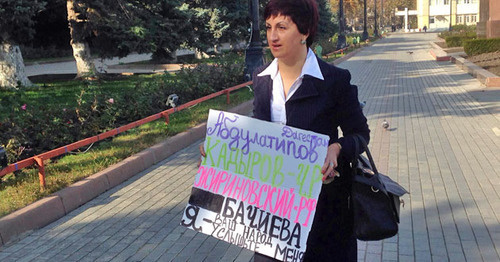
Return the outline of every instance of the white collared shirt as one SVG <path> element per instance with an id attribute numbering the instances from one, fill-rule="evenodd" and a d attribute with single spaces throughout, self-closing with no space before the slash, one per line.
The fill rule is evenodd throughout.
<path id="1" fill-rule="evenodd" d="M 273 81 L 271 101 L 271 121 L 285 125 L 286 123 L 286 111 L 285 104 L 293 95 L 302 83 L 305 74 L 319 79 L 324 80 L 323 76 L 320 69 L 318 61 L 313 51 L 309 48 L 305 63 L 304 64 L 301 73 L 291 86 L 288 95 L 285 100 L 284 88 L 281 75 L 280 74 L 278 66 L 278 60 L 276 57 L 266 69 L 256 76 L 262 76 L 269 75 Z"/>

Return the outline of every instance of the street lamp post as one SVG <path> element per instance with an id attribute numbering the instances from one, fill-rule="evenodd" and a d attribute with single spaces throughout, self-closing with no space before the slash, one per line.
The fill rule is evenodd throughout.
<path id="1" fill-rule="evenodd" d="M 259 0 L 249 0 L 249 13 L 251 17 L 252 22 L 251 33 L 251 37 L 250 42 L 246 50 L 245 61 L 246 68 L 245 71 L 245 75 L 248 80 L 251 80 L 253 71 L 264 63 L 263 58 L 263 53 L 262 44 L 260 40 L 259 25 Z"/>
<path id="2" fill-rule="evenodd" d="M 378 31 L 377 18 L 377 0 L 374 0 L 374 36 L 378 36 L 379 35 Z"/>
<path id="3" fill-rule="evenodd" d="M 343 7 L 343 0 L 339 0 L 339 33 L 337 41 L 337 49 L 341 49 L 345 47 L 346 45 L 346 39 L 344 31 L 345 31 L 345 25 Z"/>
<path id="4" fill-rule="evenodd" d="M 381 0 L 381 10 L 380 25 L 383 31 L 384 29 L 384 0 Z"/>
<path id="5" fill-rule="evenodd" d="M 367 24 L 367 10 L 366 1 L 368 0 L 364 0 L 364 23 L 363 27 L 362 40 L 364 40 L 368 39 Z"/>
<path id="6" fill-rule="evenodd" d="M 0 148 L 0 170 L 4 168 L 8 165 L 7 154 L 3 147 L 1 145 Z M 1 180 L 0 178 L 0 182 L 1 184 Z"/>

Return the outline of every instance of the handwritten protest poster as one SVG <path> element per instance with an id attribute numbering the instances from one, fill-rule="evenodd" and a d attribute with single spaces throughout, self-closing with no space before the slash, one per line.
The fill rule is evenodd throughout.
<path id="1" fill-rule="evenodd" d="M 197 172 L 189 201 L 181 221 L 181 225 L 225 241 L 275 258 L 282 261 L 300 261 L 306 249 L 306 242 L 313 220 L 317 201 L 321 188 L 321 170 L 326 154 L 328 143 L 328 136 L 222 111 L 210 110 L 204 147 L 207 155 L 203 160 Z"/>

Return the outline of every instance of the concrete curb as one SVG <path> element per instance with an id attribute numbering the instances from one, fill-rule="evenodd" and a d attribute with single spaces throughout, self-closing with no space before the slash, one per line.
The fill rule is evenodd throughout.
<path id="1" fill-rule="evenodd" d="M 500 77 L 478 66 L 457 54 L 463 53 L 464 52 L 450 53 L 450 54 L 445 51 L 438 45 L 433 41 L 431 41 L 430 44 L 433 48 L 428 51 L 434 57 L 436 61 L 450 61 L 455 64 L 464 71 L 468 73 L 476 78 L 483 84 L 487 87 L 500 87 Z"/>
<path id="2" fill-rule="evenodd" d="M 6 216 L 0 219 L 0 234 L 3 245 L 10 240 L 14 240 L 23 233 L 38 228 L 40 228 L 62 217 L 66 214 L 62 201 L 58 196 L 48 196 Z"/>
<path id="3" fill-rule="evenodd" d="M 205 136 L 206 130 L 206 123 L 203 123 L 182 133 L 176 135 L 164 141 L 127 158 L 126 159 L 82 180 L 75 183 L 49 196 L 35 202 L 0 219 L 0 247 L 19 238 L 24 233 L 43 227 L 60 218 L 106 191 L 134 176 Z M 241 104 L 228 111 L 241 114 L 247 114 L 253 107 L 252 100 Z"/>
<path id="4" fill-rule="evenodd" d="M 450 60 L 450 56 L 438 45 L 435 42 L 431 41 L 430 43 L 432 47 L 433 48 L 429 50 L 429 53 L 434 57 L 436 61 L 448 61 Z"/>
<path id="5" fill-rule="evenodd" d="M 451 62 L 455 63 L 459 68 L 473 76 L 479 80 L 483 84 L 487 87 L 500 87 L 500 77 L 478 66 L 462 57 L 456 56 L 451 56 Z"/>

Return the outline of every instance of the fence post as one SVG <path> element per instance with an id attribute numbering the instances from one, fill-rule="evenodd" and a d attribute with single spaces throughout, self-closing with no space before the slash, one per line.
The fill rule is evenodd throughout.
<path id="1" fill-rule="evenodd" d="M 165 112 L 162 112 L 161 115 L 165 118 L 165 122 L 167 126 L 169 122 L 169 114 Z"/>
<path id="2" fill-rule="evenodd" d="M 230 94 L 229 90 L 225 90 L 226 96 L 226 100 L 227 104 L 230 104 Z"/>
<path id="3" fill-rule="evenodd" d="M 39 171 L 38 176 L 39 174 L 40 186 L 42 190 L 45 189 L 46 184 L 45 179 L 45 173 L 43 159 L 37 156 L 35 156 L 34 159 L 38 167 Z"/>

